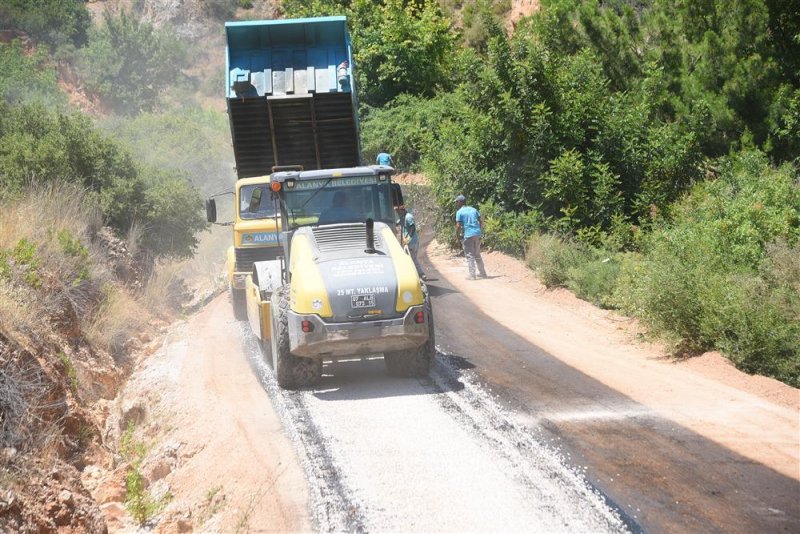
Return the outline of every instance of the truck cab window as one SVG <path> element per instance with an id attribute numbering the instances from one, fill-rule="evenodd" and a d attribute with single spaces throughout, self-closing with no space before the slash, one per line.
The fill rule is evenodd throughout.
<path id="1" fill-rule="evenodd" d="M 271 218 L 276 216 L 276 208 L 271 199 L 270 191 L 268 189 L 268 185 L 261 184 L 257 185 L 246 185 L 241 187 L 239 193 L 239 215 L 241 219 L 247 220 Z M 259 193 L 255 192 L 260 190 L 260 200 Z"/>

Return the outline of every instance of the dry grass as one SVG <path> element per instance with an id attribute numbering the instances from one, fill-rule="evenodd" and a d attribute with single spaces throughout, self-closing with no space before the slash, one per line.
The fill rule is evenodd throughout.
<path id="1" fill-rule="evenodd" d="M 87 202 L 83 190 L 70 184 L 58 183 L 37 186 L 29 189 L 23 197 L 16 201 L 6 203 L 0 215 L 0 248 L 11 248 L 23 237 L 39 243 L 47 240 L 49 231 L 55 228 L 69 230 L 76 235 L 93 235 L 102 225 L 102 218 L 99 208 Z"/>
<path id="2" fill-rule="evenodd" d="M 140 225 L 134 222 L 129 229 L 125 244 L 128 251 L 132 256 L 136 257 L 140 251 L 140 245 L 144 231 Z"/>
<path id="3" fill-rule="evenodd" d="M 207 232 L 203 232 L 199 237 L 199 243 L 194 257 L 184 264 L 181 274 L 193 288 L 215 288 L 225 284 L 224 275 L 224 267 L 227 249 L 232 245 L 231 227 L 213 226 Z"/>
<path id="4" fill-rule="evenodd" d="M 59 314 L 68 325 L 74 323 L 93 347 L 109 352 L 117 360 L 125 354 L 129 341 L 145 329 L 154 316 L 169 316 L 181 309 L 187 295 L 186 278 L 193 288 L 205 289 L 217 285 L 225 248 L 230 240 L 230 230 L 225 228 L 203 235 L 197 257 L 190 261 L 157 263 L 143 288 L 134 294 L 114 274 L 114 269 L 107 259 L 108 252 L 92 241 L 102 227 L 102 214 L 83 189 L 67 184 L 49 184 L 31 188 L 20 198 L 7 202 L 0 214 L 0 254 L 5 254 L 7 269 L 4 275 L 0 256 L 0 334 L 22 346 L 30 347 L 32 340 L 45 338 Z M 126 237 L 128 253 L 135 253 L 142 233 L 135 225 Z M 28 263 L 15 256 L 14 249 L 23 243 Z"/>
<path id="5" fill-rule="evenodd" d="M 150 312 L 157 315 L 168 315 L 180 309 L 183 284 L 183 278 L 182 274 L 186 267 L 186 261 L 169 261 L 156 264 L 139 298 L 143 306 Z"/>
<path id="6" fill-rule="evenodd" d="M 84 334 L 91 344 L 108 352 L 117 360 L 125 355 L 126 344 L 134 337 L 145 328 L 150 316 L 140 302 L 124 290 L 107 285 L 105 299 L 97 312 L 84 328 Z"/>
<path id="7" fill-rule="evenodd" d="M 35 334 L 46 326 L 46 310 L 42 301 L 37 299 L 31 292 L 13 285 L 4 279 L 0 277 L 0 335 L 10 340 L 14 340 L 23 347 L 30 347 Z"/>
<path id="8" fill-rule="evenodd" d="M 0 362 L 0 406 L 3 416 L 0 420 L 0 438 L 5 447 L 13 447 L 21 451 L 25 451 L 35 448 L 46 453 L 45 456 L 51 455 L 55 450 L 60 434 L 58 415 L 63 407 L 63 403 L 48 401 L 48 381 L 39 367 L 32 362 L 24 363 L 27 359 L 23 358 L 18 361 L 4 360 Z"/>
<path id="9" fill-rule="evenodd" d="M 10 277 L 0 277 L 0 331 L 10 339 L 26 345 L 32 335 L 39 336 L 51 329 L 52 314 L 65 309 L 77 322 L 89 341 L 96 347 L 118 356 L 128 340 L 146 324 L 148 317 L 144 307 L 115 280 L 103 249 L 91 244 L 93 238 L 102 226 L 102 218 L 99 210 L 81 189 L 68 184 L 51 184 L 29 189 L 21 198 L 7 203 L 0 216 L 0 250 L 12 251 L 22 240 L 31 245 L 37 266 L 22 274 L 35 274 L 34 284 L 15 273 Z"/>
<path id="10" fill-rule="evenodd" d="M 0 331 L 8 338 L 28 345 L 29 338 L 47 326 L 48 313 L 57 308 L 63 300 L 69 301 L 79 315 L 88 310 L 87 288 L 74 283 L 79 266 L 75 258 L 64 253 L 58 239 L 58 233 L 83 240 L 100 226 L 101 218 L 98 210 L 85 201 L 84 192 L 73 186 L 62 184 L 44 186 L 30 190 L 18 200 L 6 202 L 0 214 L 0 250 L 12 251 L 22 242 L 29 244 L 37 267 L 27 267 L 9 277 L 0 277 Z M 41 287 L 41 291 L 31 291 L 31 281 Z M 26 284 L 17 279 L 21 273 Z M 87 257 L 86 262 L 91 265 L 91 260 Z"/>

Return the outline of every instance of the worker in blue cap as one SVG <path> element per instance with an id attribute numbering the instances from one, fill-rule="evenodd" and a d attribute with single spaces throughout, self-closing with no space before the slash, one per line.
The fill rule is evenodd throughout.
<path id="1" fill-rule="evenodd" d="M 464 195 L 459 194 L 455 199 L 457 210 L 455 217 L 456 231 L 457 236 L 462 240 L 463 247 L 467 261 L 468 270 L 469 274 L 467 279 L 472 280 L 476 279 L 476 263 L 477 265 L 477 277 L 486 278 L 487 276 L 482 258 L 480 252 L 480 241 L 482 233 L 482 221 L 478 210 L 471 206 L 466 205 L 466 199 Z"/>

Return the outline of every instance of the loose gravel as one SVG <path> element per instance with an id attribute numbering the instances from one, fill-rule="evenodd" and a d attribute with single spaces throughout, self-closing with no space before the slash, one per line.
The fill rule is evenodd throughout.
<path id="1" fill-rule="evenodd" d="M 565 460 L 560 453 L 536 436 L 536 429 L 519 425 L 477 382 L 469 370 L 460 370 L 453 359 L 438 353 L 430 378 L 417 380 L 388 377 L 381 357 L 351 361 L 325 362 L 323 380 L 317 388 L 292 392 L 279 389 L 259 345 L 241 322 L 243 340 L 253 368 L 270 397 L 302 460 L 310 488 L 314 529 L 324 532 L 628 532 L 628 521 Z"/>

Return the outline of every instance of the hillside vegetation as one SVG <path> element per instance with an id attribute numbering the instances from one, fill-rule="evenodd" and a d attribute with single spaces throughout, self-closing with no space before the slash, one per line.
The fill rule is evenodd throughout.
<path id="1" fill-rule="evenodd" d="M 534 15 L 508 24 L 510 1 L 286 0 L 280 3 L 284 16 L 347 15 L 356 58 L 364 161 L 373 161 L 377 151 L 390 151 L 401 170 L 423 172 L 430 178 L 438 209 L 438 236 L 456 246 L 451 222 L 454 196 L 463 192 L 483 213 L 486 245 L 525 258 L 548 286 L 567 286 L 583 298 L 630 313 L 675 342 L 676 351 L 687 355 L 718 348 L 741 368 L 800 386 L 800 181 L 800 10 L 794 1 L 543 0 Z M 161 1 L 4 0 L 0 5 L 0 215 L 0 423 L 3 434 L 0 479 L 11 493 L 0 494 L 0 530 L 46 529 L 102 530 L 102 517 L 77 476 L 88 461 L 108 461 L 97 402 L 111 397 L 131 364 L 130 357 L 160 319 L 178 311 L 183 290 L 168 262 L 193 257 L 205 227 L 201 197 L 229 188 L 233 179 L 227 117 L 203 104 L 220 101 L 223 76 L 221 28 L 224 19 L 255 17 L 275 10 L 266 0 Z M 155 502 L 133 483 L 128 506 L 144 522 Z M 135 461 L 125 467 L 128 479 L 138 481 Z"/>
<path id="2" fill-rule="evenodd" d="M 190 68 L 204 60 L 202 49 L 190 49 L 167 22 L 156 26 L 145 20 L 141 12 L 117 10 L 111 1 L 94 21 L 82 0 L 38 0 L 34 2 L 12 0 L 0 3 L 0 149 L 0 198 L 5 206 L 0 216 L 0 429 L 2 433 L 0 464 L 0 529 L 4 531 L 50 531 L 66 527 L 78 531 L 102 532 L 106 527 L 103 515 L 79 478 L 88 463 L 109 468 L 118 463 L 125 479 L 138 480 L 138 466 L 126 456 L 112 458 L 109 448 L 124 429 L 105 428 L 109 403 L 134 364 L 134 356 L 165 322 L 179 313 L 188 296 L 175 262 L 194 256 L 206 225 L 202 212 L 202 195 L 231 186 L 232 170 L 226 119 L 222 113 L 202 110 L 198 103 L 207 88 L 200 69 L 189 75 Z M 145 522 L 158 506 L 144 488 L 132 487 L 125 498 L 130 512 Z M 211 28 L 220 22 L 202 19 Z"/>
<path id="3" fill-rule="evenodd" d="M 790 2 L 763 0 L 695 2 L 542 0 L 539 11 L 518 22 L 510 36 L 502 19 L 509 6 L 503 2 L 316 1 L 283 3 L 288 16 L 346 13 L 349 17 L 361 91 L 365 161 L 386 149 L 402 169 L 424 172 L 431 179 L 439 208 L 439 232 L 452 241 L 453 198 L 460 192 L 481 209 L 486 225 L 485 245 L 526 257 L 548 285 L 564 285 L 599 305 L 622 308 L 676 341 L 676 350 L 686 355 L 718 348 L 746 371 L 768 374 L 796 386 L 800 385 L 800 313 L 796 265 L 800 264 L 800 197 L 798 193 L 798 157 L 800 153 L 800 11 Z"/>

